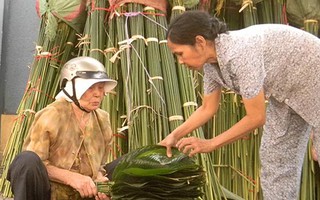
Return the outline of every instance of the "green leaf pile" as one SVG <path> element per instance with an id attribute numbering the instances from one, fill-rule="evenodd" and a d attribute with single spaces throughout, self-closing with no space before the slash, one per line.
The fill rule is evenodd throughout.
<path id="1" fill-rule="evenodd" d="M 202 195 L 202 187 L 205 183 L 205 174 L 201 166 L 195 163 L 193 159 L 178 151 L 176 148 L 172 149 L 173 156 L 170 158 L 166 156 L 166 147 L 155 145 L 150 145 L 135 150 L 125 155 L 114 170 L 113 174 L 112 199 L 115 200 L 131 200 L 135 199 L 144 200 L 150 199 L 159 200 L 189 200 L 196 199 Z"/>

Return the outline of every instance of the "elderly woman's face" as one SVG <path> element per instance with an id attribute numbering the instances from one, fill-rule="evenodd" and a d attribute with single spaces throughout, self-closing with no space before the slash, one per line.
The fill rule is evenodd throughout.
<path id="1" fill-rule="evenodd" d="M 84 93 L 79 101 L 81 106 L 86 110 L 88 111 L 92 111 L 98 109 L 105 95 L 105 89 L 104 91 L 105 82 L 99 82 L 94 84 Z"/>
<path id="2" fill-rule="evenodd" d="M 168 41 L 168 46 L 171 51 L 176 55 L 178 60 L 180 64 L 184 64 L 187 67 L 194 70 L 201 70 L 206 61 L 205 55 L 202 48 L 200 48 L 196 43 L 194 46 L 190 45 L 184 45 L 173 43 L 169 40 Z"/>

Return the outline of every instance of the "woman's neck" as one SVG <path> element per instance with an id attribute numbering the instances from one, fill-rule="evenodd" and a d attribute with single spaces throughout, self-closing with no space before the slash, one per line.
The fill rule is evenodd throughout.
<path id="1" fill-rule="evenodd" d="M 91 114 L 91 112 L 88 113 L 82 110 L 77 106 L 73 103 L 70 105 L 72 105 L 73 111 L 75 115 L 81 129 L 84 129 L 87 124 L 88 124 Z"/>
<path id="2" fill-rule="evenodd" d="M 208 51 L 208 58 L 207 63 L 218 63 L 217 58 L 216 50 L 214 42 L 210 41 L 207 46 L 208 50 L 207 53 Z"/>

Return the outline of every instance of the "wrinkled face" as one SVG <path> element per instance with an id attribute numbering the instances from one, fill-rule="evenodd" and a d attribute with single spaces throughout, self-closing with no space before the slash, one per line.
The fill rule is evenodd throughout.
<path id="1" fill-rule="evenodd" d="M 79 101 L 81 106 L 86 110 L 88 111 L 92 111 L 98 109 L 105 95 L 105 89 L 104 91 L 105 82 L 99 82 L 94 84 L 82 95 L 82 96 Z"/>
<path id="2" fill-rule="evenodd" d="M 199 47 L 201 46 L 196 43 L 195 45 L 186 45 L 176 44 L 171 42 L 169 38 L 168 41 L 168 46 L 171 51 L 176 55 L 178 60 L 180 64 L 184 64 L 187 67 L 194 70 L 201 70 L 206 61 L 204 51 L 203 53 L 203 48 Z"/>

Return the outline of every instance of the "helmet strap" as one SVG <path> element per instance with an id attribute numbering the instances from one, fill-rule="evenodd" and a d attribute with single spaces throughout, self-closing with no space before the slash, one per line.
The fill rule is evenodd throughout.
<path id="1" fill-rule="evenodd" d="M 71 96 L 63 87 L 62 90 L 65 94 L 68 97 L 72 100 L 79 109 L 87 113 L 89 113 L 89 111 L 85 110 L 80 104 L 76 96 L 75 81 L 75 79 L 72 79 L 72 86 L 73 92 L 73 96 Z"/>

